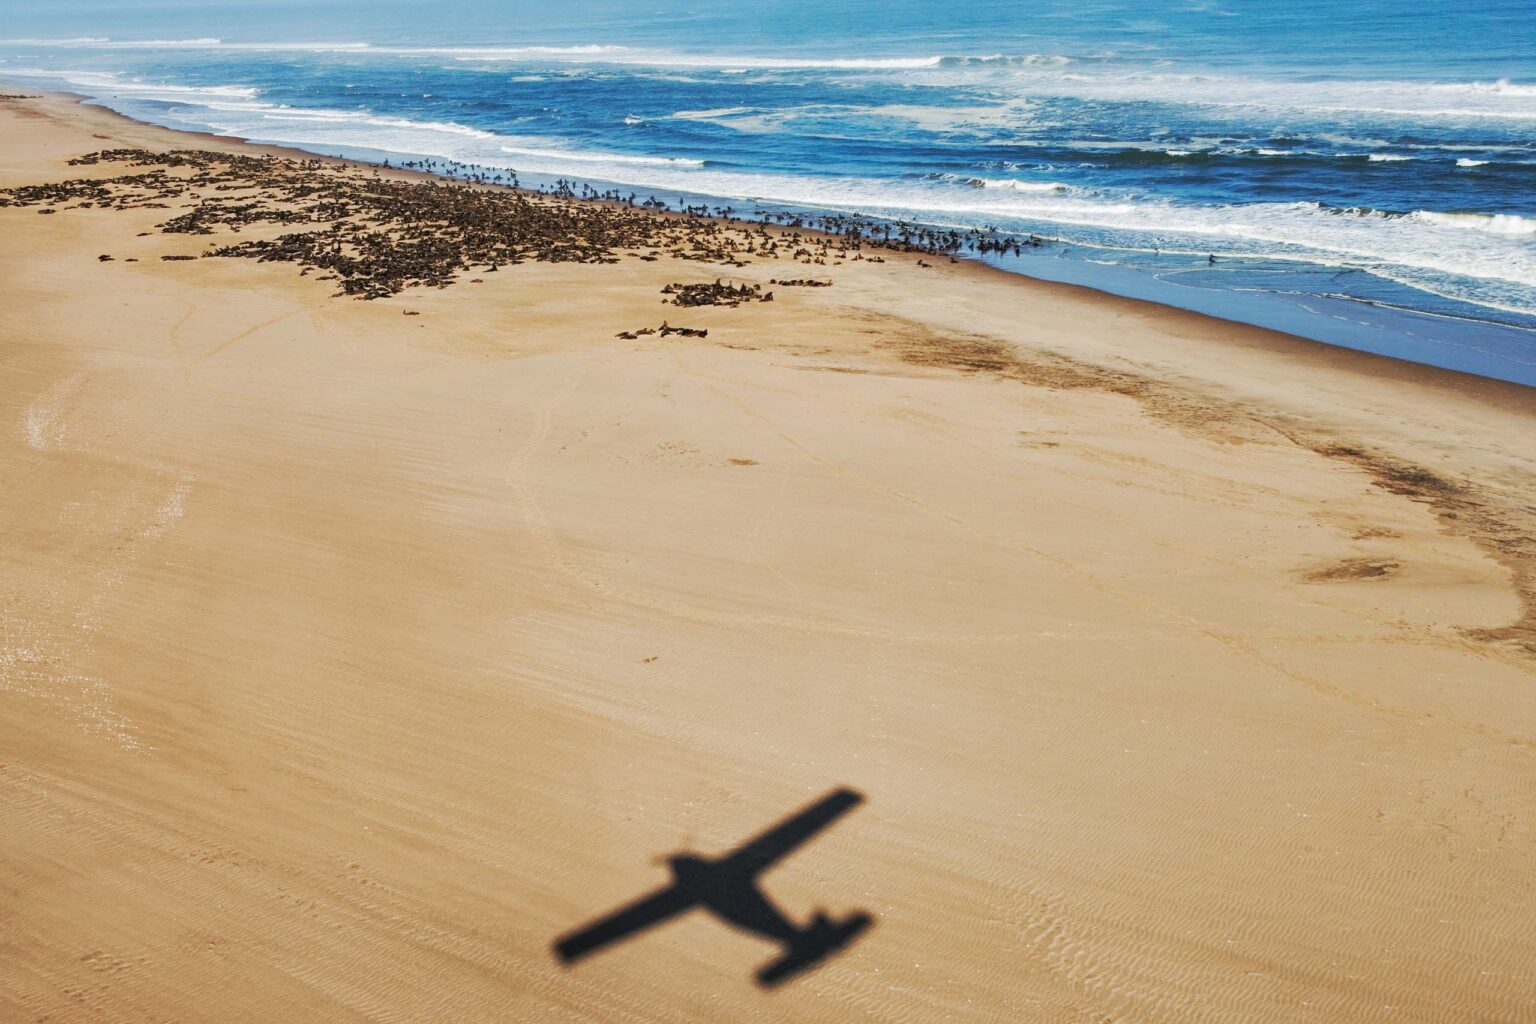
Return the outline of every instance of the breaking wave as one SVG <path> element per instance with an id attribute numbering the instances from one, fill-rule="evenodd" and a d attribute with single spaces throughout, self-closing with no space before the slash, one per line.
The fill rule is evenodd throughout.
<path id="1" fill-rule="evenodd" d="M 1070 186 L 1057 182 L 1022 181 L 1015 179 L 994 179 L 978 177 L 964 178 L 964 183 L 970 186 L 991 189 L 1007 189 L 1020 192 L 1050 193 L 1067 191 Z"/>
<path id="2" fill-rule="evenodd" d="M 1517 238 L 1536 238 L 1536 219 L 1513 214 L 1499 214 L 1415 211 L 1407 217 L 1435 226 Z"/>

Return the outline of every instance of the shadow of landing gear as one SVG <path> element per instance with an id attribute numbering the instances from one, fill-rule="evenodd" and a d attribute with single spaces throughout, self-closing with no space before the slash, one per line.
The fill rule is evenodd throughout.
<path id="1" fill-rule="evenodd" d="M 567 966 L 606 947 L 694 909 L 704 909 L 736 929 L 758 935 L 781 946 L 781 954 L 755 972 L 758 985 L 771 989 L 813 968 L 845 948 L 873 925 L 874 917 L 858 910 L 836 921 L 819 909 L 804 926 L 795 925 L 762 891 L 757 883 L 761 873 L 863 801 L 861 793 L 841 787 L 721 856 L 711 858 L 687 852 L 666 858 L 674 881 L 555 941 L 554 955 Z"/>

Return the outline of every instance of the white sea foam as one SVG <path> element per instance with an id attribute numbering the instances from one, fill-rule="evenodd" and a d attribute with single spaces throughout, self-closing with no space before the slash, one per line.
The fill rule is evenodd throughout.
<path id="1" fill-rule="evenodd" d="M 0 46 L 34 47 L 51 46 L 81 46 L 111 43 L 110 39 L 106 37 L 92 37 L 83 36 L 52 39 L 30 38 L 23 38 L 0 40 Z"/>
<path id="2" fill-rule="evenodd" d="M 938 68 L 945 59 L 941 56 L 873 58 L 807 58 L 652 51 L 619 47 L 607 47 L 588 52 L 572 48 L 562 51 L 555 48 L 528 48 L 524 50 L 471 50 L 433 51 L 463 61 L 519 61 L 534 57 L 549 57 L 595 63 L 691 68 L 734 71 L 759 70 L 830 69 L 900 71 Z M 428 52 L 424 51 L 393 51 L 398 52 Z"/>
<path id="3" fill-rule="evenodd" d="M 565 46 L 479 47 L 372 47 L 377 52 L 392 54 L 476 55 L 492 58 L 519 58 L 529 56 L 592 57 L 625 52 L 627 47 L 599 44 Z"/>
<path id="4" fill-rule="evenodd" d="M 993 179 L 977 177 L 965 179 L 965 183 L 977 187 L 993 189 L 1007 189 L 1020 192 L 1060 192 L 1068 190 L 1069 186 L 1065 184 L 1056 182 L 1046 182 L 1024 181 L 1013 179 Z"/>
<path id="5" fill-rule="evenodd" d="M 1536 219 L 1513 214 L 1498 214 L 1416 211 L 1407 218 L 1438 226 L 1517 238 L 1536 238 Z"/>
<path id="6" fill-rule="evenodd" d="M 676 119 L 687 120 L 701 120 L 708 121 L 750 114 L 754 112 L 754 108 L 739 106 L 699 110 L 685 110 L 675 111 L 671 116 Z"/>
<path id="7" fill-rule="evenodd" d="M 1479 160 L 1468 158 L 1459 158 L 1456 162 L 1456 166 L 1464 168 L 1472 168 L 1486 165 L 1491 161 L 1483 160 Z"/>
<path id="8" fill-rule="evenodd" d="M 250 112 L 262 121 L 294 124 L 357 125 L 461 136 L 473 139 L 492 139 L 498 137 L 493 133 L 448 121 L 423 121 L 404 118 L 376 116 L 365 111 L 348 111 L 329 109 L 312 109 L 294 108 L 264 104 L 208 104 L 211 109 L 229 112 Z M 238 127 L 228 125 L 225 130 L 234 134 L 242 133 Z"/>
<path id="9" fill-rule="evenodd" d="M 402 118 L 365 116 L 361 118 L 362 123 L 375 126 L 424 130 L 468 137 L 474 139 L 493 139 L 497 137 L 494 133 L 477 129 L 449 121 L 420 121 Z"/>
<path id="10" fill-rule="evenodd" d="M 808 104 L 770 109 L 741 106 L 700 110 L 679 110 L 670 115 L 675 120 L 704 121 L 746 133 L 761 134 L 782 130 L 798 121 L 813 119 L 819 122 L 881 118 L 905 121 L 921 130 L 937 133 L 958 132 L 977 133 L 979 129 L 1011 130 L 1030 122 L 1035 104 L 1030 100 L 1014 99 L 991 103 L 983 103 L 961 106 L 936 106 L 912 104 Z M 869 130 L 850 128 L 848 138 L 863 137 Z M 815 132 L 823 137 L 831 137 L 826 127 L 818 126 Z M 989 138 L 977 138 L 978 145 L 992 144 Z M 1011 145 L 1026 145 L 1024 141 L 1012 141 Z"/>
<path id="11" fill-rule="evenodd" d="M 219 38 L 120 40 L 98 37 L 77 37 L 60 39 L 0 39 L 0 46 L 33 47 L 74 47 L 98 49 L 148 49 L 189 48 L 281 52 L 288 51 L 311 52 L 344 51 L 381 55 L 426 55 L 478 61 L 514 61 L 548 58 L 634 64 L 740 69 L 767 68 L 799 68 L 913 70 L 942 67 L 991 67 L 1060 66 L 1071 62 L 1067 56 L 1047 54 L 932 55 L 871 57 L 855 56 L 770 57 L 752 54 L 715 54 L 652 50 L 605 44 L 554 46 L 399 46 L 352 42 L 315 41 L 303 42 L 227 42 Z"/>
<path id="12" fill-rule="evenodd" d="M 1404 155 L 1380 153 L 1372 153 L 1367 158 L 1369 162 L 1377 163 L 1386 162 L 1401 162 L 1413 160 L 1413 157 Z"/>
<path id="13" fill-rule="evenodd" d="M 1063 55 L 1049 54 L 1035 54 L 1015 55 L 991 54 L 970 56 L 947 56 L 939 59 L 938 66 L 943 67 L 1029 66 L 1059 67 L 1072 63 L 1072 58 Z"/>
<path id="14" fill-rule="evenodd" d="M 513 138 L 450 121 L 432 121 L 379 115 L 370 111 L 291 107 L 247 99 L 255 90 L 178 89 L 174 95 L 197 107 L 222 115 L 206 126 L 220 133 L 258 141 L 285 142 L 328 149 L 354 147 L 480 163 L 488 166 L 517 167 L 534 172 L 585 174 L 619 178 L 624 168 L 651 167 L 687 170 L 705 166 L 704 159 L 591 151 L 560 147 L 560 139 L 529 136 Z M 170 86 L 109 82 L 118 91 L 141 97 L 169 95 Z"/>
<path id="15" fill-rule="evenodd" d="M 261 92 L 254 87 L 229 85 L 193 86 L 148 82 L 124 77 L 112 72 L 98 72 L 82 70 L 58 70 L 20 68 L 6 70 L 6 76 L 32 77 L 58 79 L 99 96 L 129 96 L 151 99 L 215 100 L 224 98 L 253 99 Z"/>
<path id="16" fill-rule="evenodd" d="M 770 134 L 783 130 L 786 123 L 793 120 L 804 108 L 792 108 L 769 111 L 764 111 L 746 107 L 733 107 L 702 110 L 686 110 L 674 112 L 671 117 L 677 120 L 704 122 L 712 123 L 744 134 Z"/>
<path id="17" fill-rule="evenodd" d="M 980 103 L 962 106 L 946 106 L 911 104 L 884 104 L 872 106 L 824 106 L 798 108 L 819 114 L 844 113 L 854 116 L 897 118 L 911 123 L 920 129 L 933 132 L 968 131 L 983 128 L 1006 130 L 1016 128 L 1032 119 L 1036 104 L 1028 99 L 1016 98 L 990 103 Z"/>
<path id="18" fill-rule="evenodd" d="M 595 163 L 631 166 L 655 166 L 685 168 L 705 166 L 705 161 L 698 159 L 598 152 L 546 149 L 502 145 L 498 147 L 501 152 L 514 156 L 529 157 L 547 161 L 584 164 Z"/>
<path id="19" fill-rule="evenodd" d="M 221 39 L 213 37 L 181 39 L 114 40 L 108 37 L 67 37 L 54 39 L 29 38 L 11 39 L 0 39 L 0 46 L 35 47 L 79 47 L 95 49 L 117 49 L 140 48 L 155 49 L 178 48 L 217 48 L 224 45 Z"/>
<path id="20" fill-rule="evenodd" d="M 1439 91 L 1459 92 L 1492 93 L 1502 95 L 1526 97 L 1536 97 L 1536 84 L 1511 83 L 1508 79 L 1500 79 L 1490 83 L 1476 82 L 1471 83 L 1438 85 L 1432 87 Z"/>
<path id="21" fill-rule="evenodd" d="M 1181 73 L 1132 65 L 1102 64 L 1085 70 L 1081 66 L 1015 65 L 990 70 L 989 86 L 1023 97 L 1059 97 L 1112 102 L 1152 102 L 1218 108 L 1245 108 L 1378 115 L 1410 120 L 1481 119 L 1536 120 L 1536 86 L 1510 84 L 1448 83 L 1443 84 L 1385 80 L 1294 81 L 1281 78 Z M 951 66 L 940 63 L 933 74 L 988 75 L 987 66 Z"/>

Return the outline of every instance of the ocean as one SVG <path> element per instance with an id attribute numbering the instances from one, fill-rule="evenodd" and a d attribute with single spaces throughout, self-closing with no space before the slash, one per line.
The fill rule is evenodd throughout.
<path id="1" fill-rule="evenodd" d="M 1031 3 L 885 2 L 624 3 L 354 2 L 105 3 L 61 0 L 32 8 L 0 4 L 0 79 L 72 91 L 144 121 L 370 159 L 435 158 L 545 186 L 561 178 L 663 199 L 767 210 L 844 211 L 946 227 L 986 227 L 1046 244 L 987 259 L 1003 268 L 1283 329 L 1322 341 L 1536 386 L 1536 0 L 1446 0 L 1436 3 L 1046 0 Z"/>

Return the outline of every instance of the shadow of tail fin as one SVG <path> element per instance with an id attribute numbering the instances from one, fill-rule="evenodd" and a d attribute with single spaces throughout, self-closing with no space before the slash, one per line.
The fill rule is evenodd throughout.
<path id="1" fill-rule="evenodd" d="M 868 913 L 858 912 L 836 922 L 819 913 L 781 957 L 763 966 L 756 974 L 757 982 L 764 987 L 774 987 L 817 965 L 848 946 L 874 922 Z"/>

